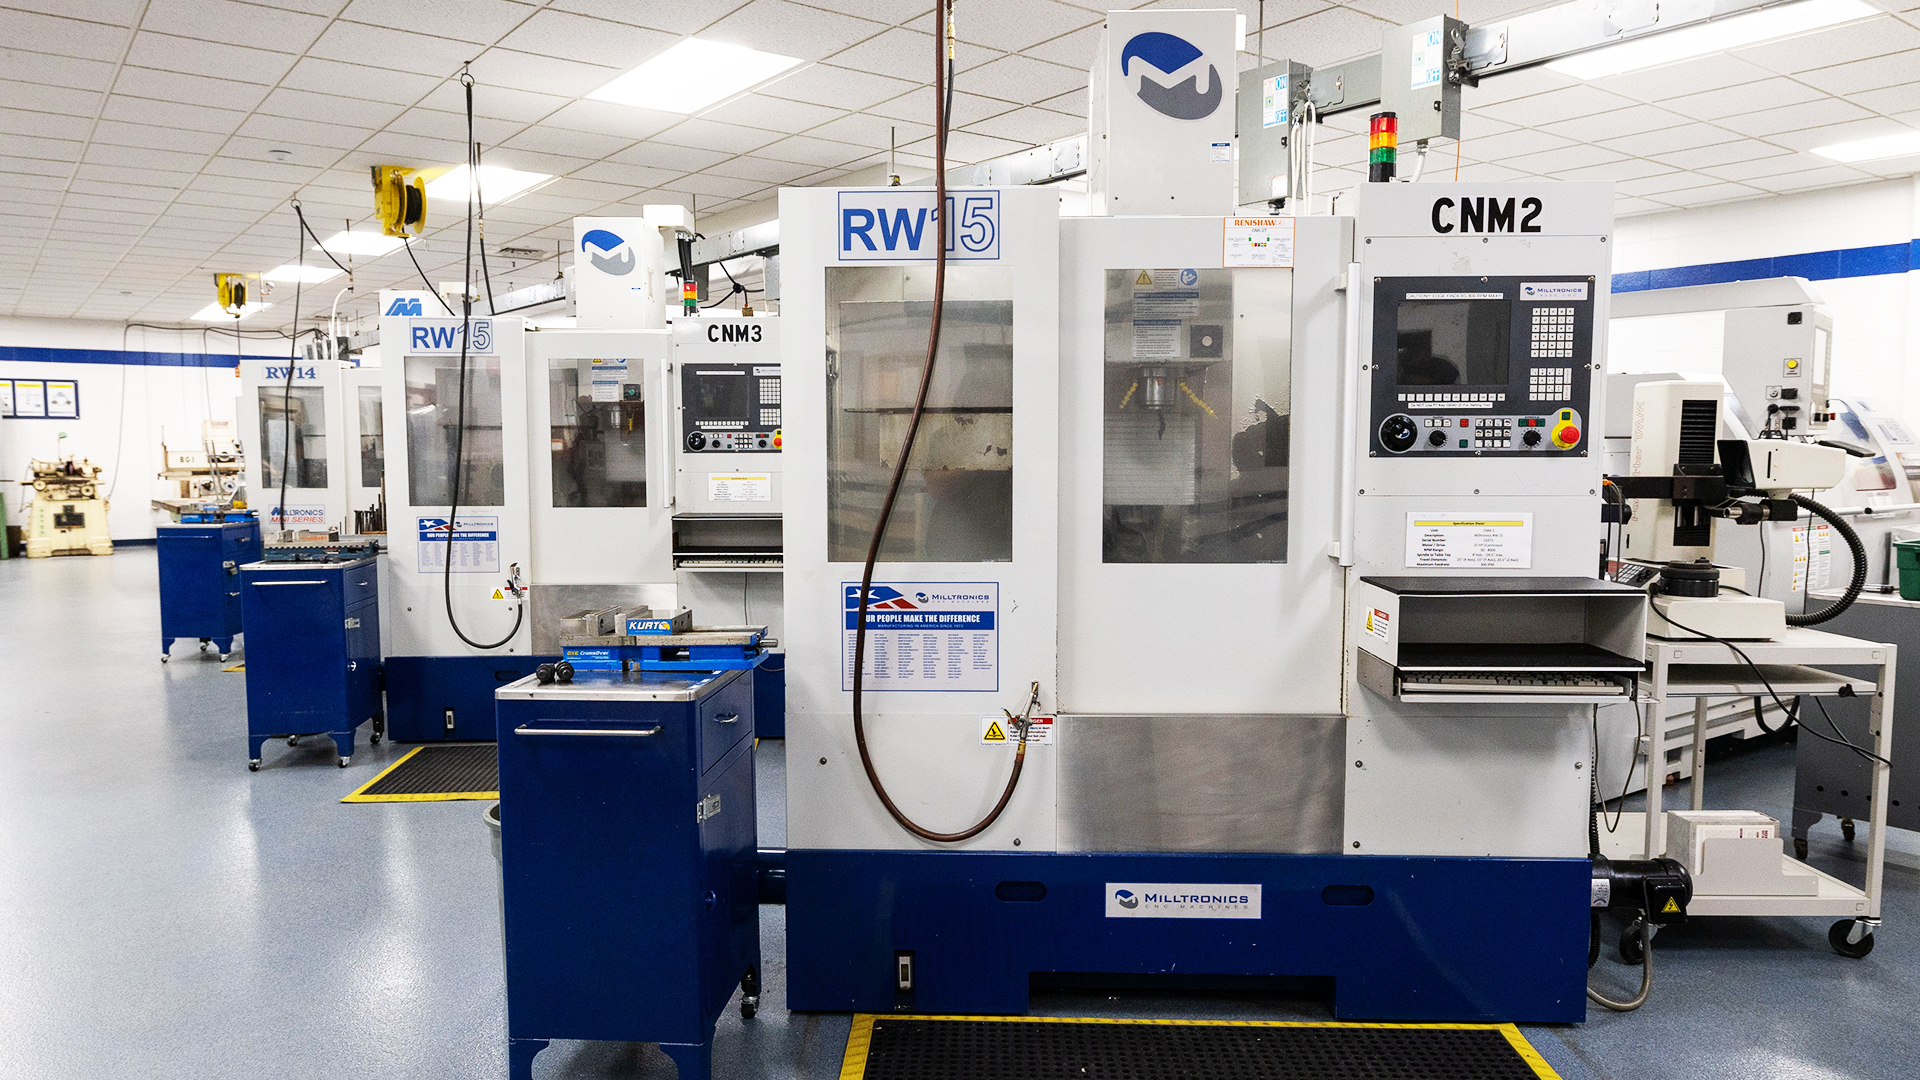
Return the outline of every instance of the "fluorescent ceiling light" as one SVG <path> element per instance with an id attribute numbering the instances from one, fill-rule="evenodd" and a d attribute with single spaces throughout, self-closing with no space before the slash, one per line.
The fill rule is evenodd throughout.
<path id="1" fill-rule="evenodd" d="M 323 282 L 341 274 L 341 270 L 329 264 L 303 264 L 287 263 L 268 271 L 262 275 L 264 280 L 274 282 L 299 283 L 311 284 Z"/>
<path id="2" fill-rule="evenodd" d="M 1649 35 L 1551 62 L 1549 69 L 1580 79 L 1598 79 L 1692 58 L 1883 14 L 1863 0 L 1805 0 L 1795 3 Z"/>
<path id="3" fill-rule="evenodd" d="M 322 242 L 319 249 L 324 249 L 334 254 L 381 256 L 396 250 L 404 244 L 403 239 L 369 231 L 340 231 Z"/>
<path id="4" fill-rule="evenodd" d="M 1898 134 L 1845 142 L 1814 149 L 1813 153 L 1841 162 L 1855 162 L 1916 155 L 1920 155 L 1920 130 Z"/>
<path id="5" fill-rule="evenodd" d="M 224 310 L 218 302 L 208 304 L 190 318 L 195 321 L 218 323 L 236 322 L 234 315 Z M 243 307 L 239 320 L 243 321 L 255 314 L 272 306 L 270 302 L 248 302 Z"/>
<path id="6" fill-rule="evenodd" d="M 552 175 L 521 171 L 497 165 L 482 165 L 479 170 L 479 194 L 486 205 L 497 205 L 508 201 L 551 180 Z M 426 194 L 433 199 L 463 202 L 468 198 L 470 184 L 468 166 L 462 163 L 426 183 Z"/>
<path id="7" fill-rule="evenodd" d="M 802 59 L 759 51 L 740 46 L 689 38 L 662 52 L 587 95 L 590 99 L 688 115 L 782 76 L 803 63 Z"/>

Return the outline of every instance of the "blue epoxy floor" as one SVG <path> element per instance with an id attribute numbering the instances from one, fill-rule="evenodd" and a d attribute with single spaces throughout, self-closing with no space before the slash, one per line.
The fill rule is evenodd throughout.
<path id="1" fill-rule="evenodd" d="M 493 861 L 480 803 L 342 805 L 336 801 L 399 755 L 361 743 L 350 769 L 336 769 L 326 739 L 295 749 L 271 742 L 260 774 L 245 770 L 243 678 L 181 643 L 172 664 L 159 665 L 154 551 L 130 547 L 111 557 L 0 562 L 0 648 L 10 675 L 0 708 L 0 1072 L 41 1080 L 157 1078 L 504 1078 L 503 995 Z M 1529 1028 L 1531 1041 L 1566 1080 L 1910 1078 L 1920 1072 L 1920 836 L 1892 833 L 1884 930 L 1867 960 L 1841 960 L 1825 945 L 1826 919 L 1702 920 L 1657 940 L 1655 998 L 1642 1012 L 1620 1017 L 1593 1008 L 1584 1026 Z M 849 1019 L 784 1011 L 784 911 L 763 908 L 766 990 L 759 1019 L 745 1025 L 729 1011 L 716 1037 L 715 1076 L 729 1078 L 837 1078 Z M 1044 1014 L 1325 1020 L 1320 1003 L 1243 994 L 1167 995 L 1055 992 L 1035 997 Z M 1788 820 L 1792 747 L 1777 745 L 1731 753 L 1710 763 L 1708 806 L 1749 806 Z M 538 1060 L 541 1078 L 671 1078 L 673 1066 L 651 1045 L 557 1043 Z M 763 844 L 784 842 L 784 750 L 775 740 L 760 747 Z M 1859 881 L 1867 833 L 1848 846 L 1831 820 L 1813 832 L 1812 862 Z M 1523 899 L 1489 897 L 1466 934 L 1497 934 L 1503 921 L 1526 918 Z M 1621 997 L 1637 986 L 1637 971 L 1605 958 L 1595 976 Z M 1667 806 L 1685 805 L 1687 788 L 1669 789 Z"/>

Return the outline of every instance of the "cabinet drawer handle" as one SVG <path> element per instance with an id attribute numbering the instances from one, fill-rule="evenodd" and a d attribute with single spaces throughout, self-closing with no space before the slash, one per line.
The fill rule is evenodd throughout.
<path id="1" fill-rule="evenodd" d="M 317 580 L 269 581 L 257 581 L 253 583 L 256 587 L 288 586 L 323 585 L 330 584 L 325 579 Z"/>
<path id="2" fill-rule="evenodd" d="M 739 713 L 734 713 L 720 714 L 716 715 L 712 718 L 716 723 L 723 724 L 731 724 L 736 722 L 739 718 Z"/>
<path id="3" fill-rule="evenodd" d="M 515 729 L 515 734 L 522 735 L 598 736 L 649 737 L 660 734 L 663 729 L 662 725 L 657 724 L 645 729 L 560 729 L 520 726 Z"/>

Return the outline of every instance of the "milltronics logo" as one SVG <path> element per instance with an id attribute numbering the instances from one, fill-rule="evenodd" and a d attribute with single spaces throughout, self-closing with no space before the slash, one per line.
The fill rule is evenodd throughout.
<path id="1" fill-rule="evenodd" d="M 1223 96 L 1223 85 L 1216 67 L 1208 63 L 1206 72 L 1209 87 L 1204 93 L 1199 90 L 1200 75 L 1197 70 L 1183 81 L 1171 87 L 1162 85 L 1143 73 L 1137 93 L 1140 100 L 1159 113 L 1178 120 L 1199 120 L 1209 116 L 1218 108 Z M 1174 35 L 1156 31 L 1139 34 L 1130 39 L 1123 48 L 1120 59 L 1123 78 L 1130 76 L 1130 62 L 1137 57 L 1166 76 L 1172 76 L 1204 57 L 1202 50 L 1184 39 Z"/>
<path id="2" fill-rule="evenodd" d="M 422 302 L 418 297 L 397 297 L 385 312 L 385 316 L 407 316 L 418 317 L 423 315 Z"/>
<path id="3" fill-rule="evenodd" d="M 595 269 L 613 276 L 621 276 L 629 273 L 635 268 L 637 261 L 631 248 L 626 241 L 615 233 L 602 229 L 592 229 L 584 235 L 581 242 L 582 252 L 588 255 L 591 263 Z"/>
<path id="4" fill-rule="evenodd" d="M 1130 890 L 1120 889 L 1114 893 L 1116 902 L 1122 907 L 1130 910 L 1138 907 L 1139 899 Z"/>

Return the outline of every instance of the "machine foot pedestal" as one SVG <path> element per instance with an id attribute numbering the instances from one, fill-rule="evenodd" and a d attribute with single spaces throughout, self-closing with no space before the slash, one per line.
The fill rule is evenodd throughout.
<path id="1" fill-rule="evenodd" d="M 711 1041 L 699 1044 L 660 1044 L 661 1049 L 676 1063 L 680 1080 L 711 1080 Z"/>
<path id="2" fill-rule="evenodd" d="M 509 1039 L 509 1080 L 533 1080 L 533 1063 L 535 1056 L 549 1045 L 549 1040 L 523 1039 Z"/>

